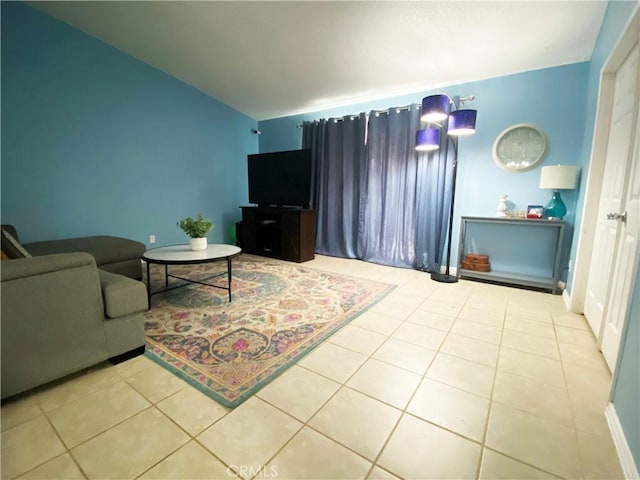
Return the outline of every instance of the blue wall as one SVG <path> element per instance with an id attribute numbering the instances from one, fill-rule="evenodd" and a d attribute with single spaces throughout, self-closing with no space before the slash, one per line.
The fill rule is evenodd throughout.
<path id="1" fill-rule="evenodd" d="M 582 175 L 586 175 L 590 157 L 598 93 L 600 71 L 639 2 L 609 2 L 600 33 L 590 62 L 531 72 L 446 88 L 447 92 L 454 95 L 476 94 L 477 100 L 471 104 L 478 110 L 478 130 L 475 136 L 460 139 L 459 185 L 456 198 L 456 223 L 460 215 L 494 215 L 499 193 L 506 193 L 519 209 L 531 203 L 546 203 L 549 194 L 538 189 L 539 169 L 521 174 L 510 174 L 502 171 L 493 164 L 491 153 L 493 139 L 504 128 L 513 123 L 530 122 L 539 124 L 550 137 L 550 152 L 544 164 L 578 164 Z M 640 465 L 640 290 L 636 280 L 632 306 L 613 396 L 613 402 L 635 460 L 636 465 Z M 419 102 L 430 91 L 412 96 L 391 98 L 366 104 L 356 104 L 341 108 L 260 122 L 260 150 L 264 152 L 290 148 L 299 148 L 301 144 L 301 130 L 295 127 L 303 121 L 343 115 Z M 569 212 L 565 219 L 575 228 L 570 228 L 571 257 L 575 256 L 578 235 L 573 235 L 573 230 L 579 231 L 586 183 L 581 181 L 576 191 L 563 195 Z M 506 248 L 512 248 L 507 239 L 500 239 Z"/>
<path id="2" fill-rule="evenodd" d="M 614 388 L 613 401 L 619 420 L 623 428 L 627 442 L 635 460 L 636 468 L 640 467 L 640 283 L 636 281 L 631 307 L 627 321 L 627 331 L 623 346 L 618 374 Z"/>
<path id="3" fill-rule="evenodd" d="M 634 1 L 613 1 L 608 4 L 605 15 L 589 65 L 586 104 L 586 114 L 584 118 L 584 135 L 581 155 L 579 161 L 582 171 L 586 175 L 590 159 L 598 97 L 600 75 L 601 69 L 618 40 L 638 3 Z M 577 203 L 575 228 L 578 232 L 580 229 L 586 191 L 586 181 L 579 187 Z M 575 264 L 575 259 L 578 240 L 578 235 L 574 235 L 572 245 L 571 256 L 572 264 Z M 571 293 L 573 271 L 569 271 L 567 284 L 567 288 Z"/>
<path id="4" fill-rule="evenodd" d="M 613 392 L 613 403 L 635 462 L 636 468 L 640 470 L 640 288 L 637 271 L 630 312 L 627 320 L 626 331 Z M 589 96 L 590 114 L 591 118 L 585 129 L 591 138 L 593 130 L 600 70 L 611 52 L 636 8 L 638 8 L 639 2 L 609 2 L 606 14 L 591 61 Z M 585 146 L 585 154 L 587 163 L 591 148 L 591 143 Z"/>
<path id="5" fill-rule="evenodd" d="M 541 127 L 549 137 L 549 151 L 543 165 L 566 164 L 578 164 L 581 158 L 589 65 L 584 63 L 540 70 L 448 87 L 446 91 L 451 95 L 475 95 L 477 100 L 465 105 L 478 110 L 477 131 L 475 135 L 461 138 L 453 238 L 458 239 L 459 216 L 495 216 L 499 195 L 508 194 L 512 209 L 525 210 L 529 204 L 547 204 L 552 192 L 538 189 L 540 168 L 524 173 L 509 173 L 499 168 L 494 162 L 492 155 L 493 142 L 502 130 L 516 123 L 534 123 Z M 295 126 L 305 120 L 325 118 L 417 103 L 425 96 L 434 92 L 427 91 L 408 96 L 390 98 L 371 103 L 351 105 L 343 108 L 263 121 L 259 123 L 261 152 L 300 148 L 302 131 Z M 565 219 L 571 227 L 575 220 L 577 190 L 561 193 L 569 210 Z M 504 248 L 523 254 L 531 254 L 506 239 L 497 239 Z M 562 264 L 568 265 L 570 237 Z M 458 243 L 454 240 L 453 254 L 455 258 Z"/>
<path id="6" fill-rule="evenodd" d="M 549 134 L 551 149 L 544 164 L 564 163 L 580 165 L 582 175 L 586 175 L 590 157 L 601 69 L 638 4 L 630 1 L 610 1 L 590 62 L 531 72 L 452 87 L 445 89 L 452 95 L 476 94 L 477 98 L 471 105 L 478 110 L 478 132 L 472 137 L 460 138 L 460 171 L 456 215 L 494 215 L 499 193 L 506 193 L 519 209 L 530 203 L 546 203 L 549 194 L 538 189 L 539 169 L 523 174 L 509 174 L 500 170 L 493 164 L 491 153 L 493 138 L 509 124 L 525 122 L 537 123 Z M 637 279 L 616 381 L 613 393 L 613 402 L 636 464 L 640 464 L 640 289 Z M 343 115 L 419 102 L 428 92 L 410 96 L 391 98 L 365 104 L 355 104 L 341 108 L 260 122 L 260 151 L 264 152 L 301 147 L 301 130 L 295 127 L 303 121 Z M 563 193 L 569 212 L 566 218 L 575 228 L 570 229 L 571 257 L 575 256 L 578 235 L 573 235 L 572 230 L 579 232 L 586 182 L 580 182 L 577 190 L 569 195 Z M 571 286 L 571 272 L 567 286 Z M 506 238 L 505 248 L 510 248 Z"/>
<path id="7" fill-rule="evenodd" d="M 250 131 L 258 126 L 255 121 L 177 80 L 69 26 L 18 2 L 2 2 L 2 144 L 1 215 L 3 223 L 12 223 L 17 227 L 22 240 L 29 241 L 99 234 L 120 235 L 148 243 L 149 234 L 156 234 L 158 245 L 187 242 L 185 234 L 177 228 L 176 222 L 183 217 L 200 213 L 214 221 L 216 228 L 208 236 L 210 242 L 231 241 L 234 223 L 240 218 L 239 205 L 247 202 L 246 155 L 257 151 L 257 137 Z"/>
<path id="8" fill-rule="evenodd" d="M 257 123 L 243 114 L 77 30 L 17 2 L 2 2 L 2 75 L 1 222 L 16 225 L 24 241 L 94 234 L 124 235 L 147 243 L 149 234 L 155 234 L 159 245 L 185 242 L 185 236 L 174 224 L 181 217 L 203 213 L 218 225 L 209 236 L 209 241 L 231 241 L 233 223 L 240 217 L 238 206 L 247 202 L 246 155 L 257 151 L 257 140 L 250 130 L 260 128 L 260 152 L 300 148 L 301 130 L 295 126 L 303 121 L 417 103 L 427 92 Z M 536 71 L 446 88 L 451 95 L 475 94 L 478 98 L 471 105 L 479 111 L 477 135 L 461 139 L 456 215 L 494 215 L 499 194 L 508 194 L 516 209 L 525 209 L 527 204 L 546 203 L 549 193 L 538 189 L 539 169 L 521 174 L 508 174 L 494 165 L 491 154 L 494 138 L 509 125 L 526 122 L 536 123 L 549 134 L 550 152 L 544 164 L 579 164 L 584 171 L 589 162 L 600 69 L 638 2 L 610 2 L 591 62 Z M 640 465 L 640 432 L 638 400 L 640 392 L 640 296 L 637 282 L 613 400 L 636 461 Z M 567 221 L 578 226 L 583 195 L 582 188 L 564 196 L 569 210 Z M 504 248 L 514 248 L 506 238 Z"/>

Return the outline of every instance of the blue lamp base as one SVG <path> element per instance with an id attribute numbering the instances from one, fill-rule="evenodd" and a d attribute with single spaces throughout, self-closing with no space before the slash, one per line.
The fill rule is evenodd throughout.
<path id="1" fill-rule="evenodd" d="M 553 220 L 561 220 L 567 212 L 566 206 L 562 200 L 559 191 L 555 191 L 551 199 L 544 208 L 544 214 L 545 218 Z"/>

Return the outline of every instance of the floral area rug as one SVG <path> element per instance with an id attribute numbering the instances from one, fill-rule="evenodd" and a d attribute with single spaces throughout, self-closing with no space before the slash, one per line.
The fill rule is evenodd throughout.
<path id="1" fill-rule="evenodd" d="M 146 355 L 227 407 L 236 407 L 343 326 L 380 300 L 393 289 L 393 285 L 324 272 L 291 263 L 243 254 L 233 260 L 232 302 L 228 301 L 228 291 L 198 284 L 194 284 L 152 296 L 152 310 L 146 313 L 145 326 L 147 338 Z M 169 266 L 169 274 L 201 280 L 216 273 L 225 273 L 207 282 L 227 286 L 226 261 L 212 264 Z M 151 265 L 152 292 L 164 288 L 164 266 Z M 169 286 L 185 282 L 170 279 Z"/>

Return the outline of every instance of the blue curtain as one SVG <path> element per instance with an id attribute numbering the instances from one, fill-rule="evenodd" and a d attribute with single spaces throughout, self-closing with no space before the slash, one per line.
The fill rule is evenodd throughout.
<path id="1" fill-rule="evenodd" d="M 366 182 L 363 219 L 360 237 L 362 259 L 376 263 L 408 268 L 413 267 L 415 262 L 416 205 L 417 156 L 415 150 L 415 133 L 420 127 L 418 105 L 413 105 L 408 108 L 390 109 L 384 112 L 371 112 L 369 118 Z"/>
<path id="2" fill-rule="evenodd" d="M 365 113 L 363 113 L 358 116 L 354 116 L 303 123 L 303 148 L 309 148 L 312 152 L 313 173 L 312 184 L 312 208 L 315 208 L 317 217 L 316 240 L 316 253 L 347 258 L 360 258 L 358 250 L 358 236 L 362 190 L 365 165 L 365 134 L 367 122 Z"/>
<path id="3" fill-rule="evenodd" d="M 455 157 L 453 149 L 457 147 L 447 135 L 441 135 L 440 149 L 432 153 L 424 153 L 419 155 L 417 177 L 416 213 L 418 220 L 416 224 L 416 268 L 429 272 L 439 272 L 446 246 L 448 227 L 449 214 L 451 206 L 451 195 L 453 172 Z"/>
<path id="4" fill-rule="evenodd" d="M 382 264 L 438 272 L 446 245 L 452 183 L 453 155 L 448 154 L 451 147 L 445 134 L 439 151 L 429 154 L 416 153 L 415 148 L 415 132 L 421 128 L 419 105 L 412 105 L 383 112 L 370 112 L 368 122 L 364 113 L 357 116 L 303 123 L 302 147 L 311 149 L 313 162 L 312 201 L 317 214 L 316 253 L 346 258 L 356 258 Z"/>

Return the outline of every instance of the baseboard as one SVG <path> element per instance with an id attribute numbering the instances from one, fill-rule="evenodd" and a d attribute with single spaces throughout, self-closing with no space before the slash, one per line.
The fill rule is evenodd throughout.
<path id="1" fill-rule="evenodd" d="M 455 276 L 457 275 L 457 267 L 453 266 L 450 266 L 449 270 L 449 274 Z M 440 269 L 440 273 L 444 274 L 445 272 L 446 274 L 446 266 L 441 266 Z"/>
<path id="2" fill-rule="evenodd" d="M 605 415 L 609 428 L 621 465 L 624 475 L 627 480 L 635 480 L 640 479 L 640 476 L 631 451 L 628 444 L 614 406 L 613 403 L 609 403 L 605 410 Z"/>
<path id="3" fill-rule="evenodd" d="M 565 288 L 562 293 L 562 297 L 567 311 L 571 311 L 571 298 L 567 290 Z"/>

